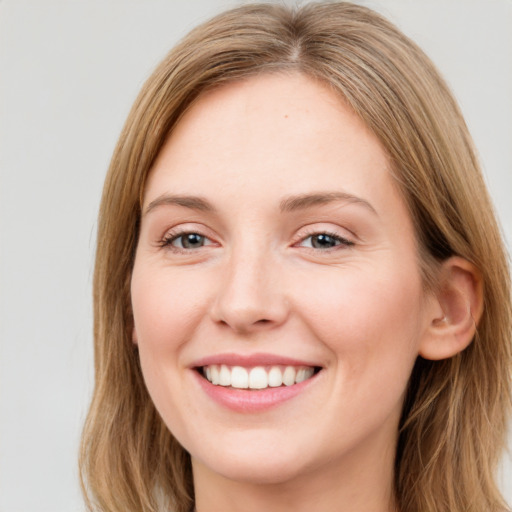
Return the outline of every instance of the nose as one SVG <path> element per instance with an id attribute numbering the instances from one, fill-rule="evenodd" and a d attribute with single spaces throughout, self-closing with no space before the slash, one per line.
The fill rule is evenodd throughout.
<path id="1" fill-rule="evenodd" d="M 235 254 L 226 262 L 225 271 L 220 273 L 218 281 L 218 290 L 211 309 L 211 317 L 215 322 L 229 327 L 238 333 L 245 334 L 266 329 L 272 329 L 284 323 L 289 315 L 289 303 L 287 299 L 279 267 L 274 258 L 268 254 L 258 254 L 254 251 L 246 251 L 242 254 Z"/>

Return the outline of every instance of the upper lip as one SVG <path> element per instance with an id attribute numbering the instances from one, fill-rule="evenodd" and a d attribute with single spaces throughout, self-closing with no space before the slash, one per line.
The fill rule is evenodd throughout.
<path id="1" fill-rule="evenodd" d="M 258 353 L 250 354 L 222 353 L 201 358 L 193 362 L 192 367 L 197 368 L 216 364 L 217 365 L 224 364 L 228 366 L 240 366 L 244 367 L 267 366 L 295 366 L 318 367 L 322 366 L 315 362 L 288 357 L 275 354 Z"/>

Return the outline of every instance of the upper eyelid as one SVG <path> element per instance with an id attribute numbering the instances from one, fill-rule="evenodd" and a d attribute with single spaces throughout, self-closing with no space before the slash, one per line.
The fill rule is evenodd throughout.
<path id="1" fill-rule="evenodd" d="M 194 222 L 188 222 L 186 223 L 180 223 L 174 226 L 168 227 L 165 229 L 161 238 L 166 238 L 169 234 L 172 236 L 179 236 L 180 234 L 195 233 L 208 238 L 211 238 L 215 236 L 213 231 L 205 226 L 201 224 Z"/>
<path id="2" fill-rule="evenodd" d="M 325 234 L 350 242 L 354 244 L 359 241 L 359 237 L 349 228 L 333 223 L 322 221 L 306 224 L 294 230 L 295 232 L 292 236 L 290 241 L 293 246 L 303 240 L 314 235 Z M 217 243 L 221 237 L 213 230 L 201 223 L 192 221 L 177 224 L 173 226 L 167 227 L 159 237 L 159 241 L 168 240 L 189 233 L 196 233 Z"/>
<path id="3" fill-rule="evenodd" d="M 214 242 L 213 237 L 207 235 L 198 230 L 181 230 L 174 232 L 168 230 L 162 237 L 162 241 L 172 241 L 190 234 L 196 234 L 210 241 Z"/>
<path id="4" fill-rule="evenodd" d="M 211 238 L 196 231 L 190 230 L 177 231 L 175 234 L 167 230 L 163 237 L 156 241 L 155 245 L 158 250 L 162 250 L 166 253 L 178 257 L 179 255 L 192 257 L 195 256 L 204 255 L 204 251 L 220 245 Z M 184 236 L 191 233 L 195 233 L 212 243 L 204 243 L 198 247 L 192 248 L 180 247 L 174 244 L 175 241 Z"/>
<path id="5" fill-rule="evenodd" d="M 168 227 L 164 230 L 162 234 L 155 238 L 153 243 L 159 248 L 165 248 L 170 249 L 171 247 L 178 252 L 183 251 L 187 252 L 193 250 L 185 249 L 181 249 L 172 245 L 172 242 L 182 236 L 188 234 L 195 233 L 209 240 L 212 244 L 207 244 L 195 250 L 205 247 L 209 247 L 218 243 L 217 239 L 211 230 L 199 224 L 192 222 L 187 223 L 181 223 L 174 226 Z"/>
<path id="6" fill-rule="evenodd" d="M 316 223 L 311 223 L 303 226 L 296 230 L 295 243 L 310 236 L 321 234 L 328 234 L 355 243 L 359 238 L 352 230 L 335 224 L 323 222 Z"/>
<path id="7" fill-rule="evenodd" d="M 349 238 L 332 233 L 326 232 L 318 232 L 301 238 L 292 245 L 295 247 L 301 247 L 300 243 L 301 244 L 310 238 L 314 236 L 325 234 L 341 242 L 333 246 L 321 249 L 304 246 L 301 246 L 306 249 L 323 252 L 326 252 L 330 250 L 335 250 L 340 247 L 348 248 L 356 245 L 354 241 L 349 239 Z"/>

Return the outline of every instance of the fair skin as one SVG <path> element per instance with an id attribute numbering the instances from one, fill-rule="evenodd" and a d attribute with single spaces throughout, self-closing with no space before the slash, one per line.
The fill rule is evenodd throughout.
<path id="1" fill-rule="evenodd" d="M 390 174 L 390 164 L 383 148 L 358 117 L 327 87 L 297 73 L 265 75 L 224 86 L 206 94 L 187 112 L 163 147 L 147 182 L 131 289 L 134 320 L 133 341 L 138 344 L 142 370 L 151 398 L 172 433 L 192 456 L 197 511 L 318 511 L 383 512 L 393 510 L 393 467 L 399 419 L 408 379 L 417 355 L 447 357 L 464 348 L 473 332 L 471 323 L 448 336 L 446 311 L 454 301 L 460 317 L 468 309 L 462 291 L 472 288 L 474 280 L 468 266 L 456 259 L 446 266 L 445 293 L 435 297 L 424 292 L 418 265 L 418 253 L 411 218 Z M 293 374 L 302 372 L 303 382 L 288 385 L 268 382 L 270 372 L 279 380 L 287 366 Z M 243 381 L 259 372 L 263 380 L 254 377 L 249 390 Z M 213 375 L 223 367 L 225 382 Z"/>

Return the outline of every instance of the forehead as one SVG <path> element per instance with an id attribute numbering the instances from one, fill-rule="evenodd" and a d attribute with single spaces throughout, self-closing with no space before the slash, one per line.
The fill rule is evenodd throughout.
<path id="1" fill-rule="evenodd" d="M 379 141 L 337 93 L 327 85 L 298 73 L 261 75 L 219 87 L 202 95 L 182 118 L 163 147 L 150 174 L 145 195 L 145 205 L 161 193 L 214 194 L 222 201 L 234 194 L 247 194 L 247 201 L 257 200 L 261 191 L 264 197 L 301 194 L 315 190 L 341 189 L 359 196 L 387 195 L 386 200 L 395 198 L 397 193 L 390 176 L 388 157 Z"/>

